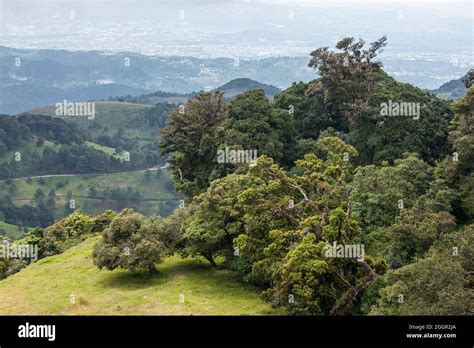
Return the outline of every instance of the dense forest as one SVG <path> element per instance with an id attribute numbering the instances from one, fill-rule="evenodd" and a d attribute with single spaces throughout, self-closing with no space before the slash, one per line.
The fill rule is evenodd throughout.
<path id="1" fill-rule="evenodd" d="M 123 126 L 111 135 L 107 134 L 107 129 L 93 136 L 73 123 L 65 121 L 59 118 L 45 115 L 23 114 L 17 117 L 5 115 L 0 115 L 0 158 L 4 158 L 0 171 L 0 179 L 4 179 L 47 174 L 66 174 L 73 173 L 77 174 L 108 173 L 148 168 L 163 162 L 160 152 L 152 146 L 138 146 L 137 141 L 125 136 Z M 166 107 L 158 105 L 148 110 L 141 121 L 145 127 L 163 127 L 167 119 Z M 100 145 L 116 148 L 116 155 L 122 155 L 124 151 L 128 151 L 128 161 L 90 147 L 85 144 L 86 141 L 92 141 Z M 99 125 L 92 123 L 89 127 L 101 129 Z"/>
<path id="2" fill-rule="evenodd" d="M 143 182 L 156 189 L 157 185 L 165 185 L 165 190 L 173 194 L 173 188 L 163 176 L 151 175 L 150 168 L 157 169 L 165 164 L 166 158 L 152 143 L 140 138 L 140 129 L 160 129 L 166 124 L 171 104 L 158 104 L 148 107 L 141 112 L 132 112 L 126 120 L 122 117 L 117 117 L 115 110 L 108 119 L 99 113 L 98 118 L 83 124 L 74 119 L 55 117 L 44 114 L 24 113 L 17 116 L 0 115 L 0 224 L 0 235 L 19 238 L 32 227 L 47 227 L 59 218 L 63 218 L 77 208 L 69 202 L 82 200 L 81 207 L 89 212 L 94 213 L 108 209 L 120 210 L 126 207 L 132 207 L 144 213 L 157 213 L 167 216 L 176 205 L 173 201 L 159 201 L 159 208 L 148 202 L 152 197 L 144 194 L 145 187 L 137 187 L 137 183 Z M 108 174 L 123 173 L 117 187 L 103 186 L 97 175 Z M 128 178 L 130 172 L 136 173 L 133 181 Z"/>
<path id="3" fill-rule="evenodd" d="M 155 266 L 171 255 L 202 257 L 214 267 L 222 267 L 237 272 L 240 281 L 257 287 L 265 301 L 289 314 L 303 315 L 407 315 L 472 314 L 474 299 L 474 124 L 474 71 L 468 72 L 462 81 L 469 90 L 463 97 L 452 102 L 440 99 L 431 93 L 397 81 L 386 73 L 377 58 L 387 43 L 386 37 L 372 43 L 346 38 L 338 42 L 334 51 L 324 46 L 311 52 L 309 64 L 315 71 L 315 79 L 308 83 L 295 83 L 269 100 L 261 88 L 245 92 L 228 101 L 221 91 L 202 92 L 169 113 L 169 119 L 154 119 L 152 126 L 162 127 L 155 151 L 143 152 L 138 167 L 156 163 L 158 154 L 167 155 L 176 190 L 185 198 L 169 217 L 148 217 L 131 209 L 94 215 L 77 210 L 58 222 L 42 221 L 18 243 L 38 243 L 41 258 L 61 253 L 94 233 L 102 236 L 93 251 L 93 262 L 100 269 L 156 272 Z M 84 145 L 85 135 L 62 120 L 25 114 L 17 118 L 0 118 L 0 152 L 14 151 L 34 136 L 39 146 L 45 140 L 64 145 L 58 150 L 45 148 L 39 158 L 31 152 L 29 165 L 39 173 L 53 167 L 58 173 L 123 170 L 124 163 L 112 156 L 103 157 Z M 4 278 L 28 265 L 26 261 L 4 260 L 0 266 Z M 13 161 L 3 166 L 1 175 L 5 178 L 22 174 Z M 99 140 L 105 145 L 118 140 L 118 136 Z M 139 199 L 140 193 L 129 191 L 128 200 Z M 94 195 L 117 195 L 121 192 L 101 191 Z M 251 152 L 259 154 L 255 160 L 243 155 Z M 217 161 L 218 153 L 227 155 L 224 161 Z"/>

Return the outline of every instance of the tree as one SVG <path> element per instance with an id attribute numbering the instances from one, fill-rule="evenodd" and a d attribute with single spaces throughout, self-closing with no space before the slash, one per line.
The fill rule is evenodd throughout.
<path id="1" fill-rule="evenodd" d="M 308 96 L 307 92 L 309 88 L 309 83 L 298 82 L 300 83 L 293 83 L 290 87 L 276 95 L 274 99 L 274 107 L 278 110 L 282 111 L 291 117 L 295 133 L 295 137 L 302 139 L 310 139 L 315 140 L 319 137 L 319 133 L 323 130 L 329 127 L 333 127 L 340 130 L 347 130 L 346 126 L 342 120 L 337 120 L 330 115 L 324 102 L 323 96 L 319 95 Z M 305 153 L 301 153 L 292 160 L 304 157 Z"/>
<path id="2" fill-rule="evenodd" d="M 335 52 L 329 51 L 328 47 L 319 48 L 311 53 L 311 59 L 308 66 L 317 69 L 320 77 L 317 82 L 311 85 L 309 91 L 312 95 L 321 94 L 325 96 L 324 101 L 329 107 L 330 113 L 336 117 L 344 114 L 348 121 L 353 123 L 364 114 L 371 112 L 370 98 L 377 85 L 377 74 L 381 68 L 381 63 L 374 60 L 386 44 L 386 37 L 384 36 L 371 44 L 368 49 L 363 49 L 365 45 L 365 41 L 361 39 L 357 42 L 352 38 L 345 38 L 341 40 L 336 44 L 336 48 L 342 52 Z"/>
<path id="3" fill-rule="evenodd" d="M 48 194 L 48 198 L 46 203 L 48 207 L 55 207 L 56 203 L 56 194 L 54 189 L 51 189 Z"/>
<path id="4" fill-rule="evenodd" d="M 150 218 L 150 225 L 153 230 L 152 234 L 155 234 L 163 245 L 165 254 L 169 256 L 177 253 L 186 258 L 189 254 L 186 248 L 186 238 L 182 230 L 182 225 L 184 221 L 192 215 L 196 207 L 189 203 L 187 206 L 174 210 L 172 214 L 166 218 L 157 217 L 155 218 Z"/>
<path id="5" fill-rule="evenodd" d="M 257 89 L 245 92 L 238 95 L 229 104 L 229 117 L 224 126 L 225 130 L 224 141 L 220 148 L 231 147 L 235 147 L 248 150 L 256 150 L 259 155 L 266 155 L 272 158 L 278 162 L 282 161 L 283 149 L 283 144 L 280 138 L 279 131 L 285 132 L 279 127 L 284 125 L 278 124 L 269 101 L 262 89 Z"/>
<path id="6" fill-rule="evenodd" d="M 54 255 L 62 252 L 81 241 L 94 232 L 95 219 L 91 216 L 82 212 L 81 210 L 77 210 L 56 223 L 44 229 L 34 231 L 33 234 L 39 238 L 39 244 L 40 256 L 42 257 Z"/>
<path id="7" fill-rule="evenodd" d="M 186 241 L 185 253 L 195 256 L 200 255 L 204 257 L 215 267 L 216 265 L 214 258 L 219 255 L 224 255 L 231 258 L 233 254 L 233 241 L 235 237 L 244 232 L 242 217 L 242 211 L 238 209 L 237 204 L 239 195 L 243 187 L 250 187 L 252 178 L 247 176 L 231 174 L 224 178 L 214 181 L 206 192 L 197 197 L 193 200 L 193 204 L 199 207 L 194 214 L 185 221 L 182 226 L 182 230 Z"/>
<path id="8" fill-rule="evenodd" d="M 437 240 L 444 234 L 451 232 L 455 226 L 455 222 L 453 216 L 446 211 L 434 212 L 416 206 L 411 209 L 405 209 L 392 225 L 381 228 L 368 235 L 366 239 L 371 255 L 377 255 L 385 258 L 392 268 L 398 268 L 408 264 L 417 258 L 423 257 L 436 240 Z"/>
<path id="9" fill-rule="evenodd" d="M 406 153 L 403 158 L 396 160 L 394 166 L 390 166 L 386 163 L 379 167 L 374 165 L 362 166 L 356 168 L 352 183 L 350 184 L 351 188 L 350 198 L 353 205 L 353 209 L 354 217 L 359 220 L 366 233 L 369 233 L 378 227 L 390 225 L 400 213 L 404 209 L 412 207 L 415 203 L 416 199 L 428 190 L 430 181 L 433 180 L 433 169 L 415 154 Z"/>
<path id="10" fill-rule="evenodd" d="M 435 96 L 410 85 L 397 82 L 383 71 L 381 63 L 374 60 L 386 44 L 386 38 L 383 37 L 371 44 L 369 48 L 364 49 L 365 43 L 362 39 L 357 42 L 352 38 L 344 38 L 336 44 L 337 51 L 331 51 L 326 47 L 320 48 L 312 52 L 309 66 L 318 70 L 319 77 L 308 85 L 306 94 L 316 105 L 310 110 L 303 111 L 297 118 L 307 122 L 317 120 L 322 124 L 326 123 L 345 135 L 343 139 L 353 145 L 360 153 L 358 160 L 360 164 L 391 162 L 401 157 L 404 152 L 416 152 L 425 160 L 432 164 L 447 154 L 449 150 L 447 127 L 452 117 L 452 113 L 447 102 L 440 100 Z M 406 112 L 397 116 L 387 116 L 382 111 L 382 106 L 391 102 L 409 104 L 413 109 L 411 113 Z"/>
<path id="11" fill-rule="evenodd" d="M 196 210 L 192 216 L 185 220 L 182 230 L 186 239 L 186 249 L 189 253 L 203 255 L 212 263 L 212 258 L 217 255 L 224 255 L 233 268 L 241 273 L 244 280 L 265 288 L 264 297 L 274 305 L 285 306 L 291 313 L 308 314 L 340 314 L 348 311 L 357 297 L 377 278 L 376 271 L 384 269 L 383 260 L 367 259 L 344 259 L 328 257 L 324 251 L 333 243 L 349 244 L 358 241 L 361 231 L 356 221 L 352 218 L 346 183 L 350 177 L 351 165 L 344 157 L 356 157 L 357 151 L 337 137 L 323 137 L 316 144 L 315 153 L 307 154 L 304 159 L 298 160 L 291 176 L 269 157 L 261 156 L 243 172 L 234 173 L 212 183 L 209 189 L 195 200 Z"/>
<path id="12" fill-rule="evenodd" d="M 92 198 L 96 198 L 98 194 L 98 192 L 95 186 L 93 186 L 89 188 L 89 196 Z"/>
<path id="13" fill-rule="evenodd" d="M 474 189 L 474 120 L 474 86 L 471 86 L 466 95 L 458 100 L 452 103 L 452 107 L 455 113 L 455 116 L 452 122 L 449 134 L 449 138 L 453 146 L 454 152 L 444 160 L 444 166 L 445 176 L 450 186 L 459 191 L 459 198 L 454 211 L 461 221 L 468 221 L 474 219 L 474 196 L 472 192 Z"/>
<path id="14" fill-rule="evenodd" d="M 39 204 L 44 201 L 45 196 L 44 191 L 43 193 L 42 189 L 38 188 L 34 195 L 34 200 Z"/>
<path id="15" fill-rule="evenodd" d="M 144 178 L 145 182 L 149 182 L 151 177 L 151 173 L 150 170 L 146 169 L 148 170 L 145 170 L 144 174 Z"/>
<path id="16" fill-rule="evenodd" d="M 474 226 L 470 225 L 455 233 L 446 235 L 437 242 L 426 257 L 394 271 L 390 271 L 387 275 L 387 286 L 380 289 L 380 299 L 372 309 L 372 314 L 395 315 L 449 315 L 472 314 L 474 310 L 472 302 L 472 275 L 474 268 Z"/>
<path id="17" fill-rule="evenodd" d="M 221 136 L 219 132 L 220 127 L 227 118 L 227 106 L 222 92 L 210 92 L 197 95 L 195 99 L 189 101 L 184 105 L 170 112 L 170 123 L 161 130 L 162 140 L 156 144 L 163 148 L 165 153 L 171 154 L 168 161 L 172 170 L 174 182 L 177 190 L 190 197 L 200 193 L 208 187 L 210 181 L 221 176 L 221 172 L 216 172 L 216 158 Z"/>
<path id="18" fill-rule="evenodd" d="M 436 160 L 443 158 L 450 150 L 448 139 L 448 128 L 453 114 L 448 102 L 441 100 L 432 94 L 410 85 L 398 82 L 381 70 L 376 89 L 372 94 L 371 100 L 374 110 L 364 118 L 360 119 L 350 130 L 347 136 L 347 140 L 360 151 L 364 150 L 364 156 L 360 159 L 359 163 L 380 163 L 384 161 L 392 162 L 396 159 L 402 157 L 404 152 L 418 153 L 422 159 L 433 165 Z M 412 113 L 406 112 L 397 116 L 383 115 L 381 106 L 391 102 L 401 105 L 404 101 L 410 103 L 413 107 Z"/>
<path id="19" fill-rule="evenodd" d="M 5 144 L 0 140 L 0 157 L 2 157 L 6 154 L 8 150 Z"/>
<path id="20" fill-rule="evenodd" d="M 463 84 L 464 82 L 465 87 L 469 89 L 474 83 L 474 69 L 471 69 L 462 79 Z"/>
<path id="21" fill-rule="evenodd" d="M 109 270 L 113 270 L 117 268 L 122 268 L 134 271 L 145 269 L 151 274 L 156 273 L 155 264 L 161 262 L 165 248 L 154 231 L 154 226 L 153 221 L 145 220 L 143 216 L 128 208 L 123 210 L 112 220 L 110 224 L 102 233 L 102 239 L 95 246 L 93 252 L 94 264 L 101 269 L 105 268 Z"/>
<path id="22" fill-rule="evenodd" d="M 68 200 L 65 204 L 64 209 L 64 215 L 67 215 L 71 214 L 75 211 L 73 207 L 72 209 L 70 202 Z"/>

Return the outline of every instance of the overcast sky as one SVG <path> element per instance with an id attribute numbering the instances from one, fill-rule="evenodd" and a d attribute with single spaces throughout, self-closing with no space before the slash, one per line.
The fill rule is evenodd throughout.
<path id="1" fill-rule="evenodd" d="M 60 0 L 0 0 L 0 45 L 22 48 L 60 48 L 86 50 L 127 50 L 146 53 L 153 50 L 149 45 L 157 45 L 169 48 L 169 54 L 180 54 L 190 52 L 187 48 L 194 44 L 215 45 L 203 53 L 218 56 L 225 55 L 228 50 L 225 45 L 236 48 L 232 56 L 253 55 L 253 46 L 261 45 L 263 55 L 294 55 L 307 54 L 308 49 L 322 45 L 332 46 L 338 39 L 348 36 L 362 37 L 369 42 L 387 34 L 389 38 L 388 52 L 426 54 L 445 52 L 472 56 L 473 38 L 473 1 L 447 0 L 338 0 L 334 1 L 286 0 Z"/>

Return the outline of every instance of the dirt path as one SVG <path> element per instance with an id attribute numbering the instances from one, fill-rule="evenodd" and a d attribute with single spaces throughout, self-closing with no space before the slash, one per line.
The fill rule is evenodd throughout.
<path id="1" fill-rule="evenodd" d="M 62 177 L 84 176 L 102 176 L 109 175 L 124 174 L 140 172 L 144 172 L 147 170 L 154 171 L 162 169 L 166 169 L 169 165 L 167 162 L 164 166 L 157 166 L 145 169 L 132 171 L 122 172 L 105 173 L 87 174 L 56 174 L 46 175 L 34 176 L 15 178 L 3 180 L 0 180 L 0 182 L 5 182 L 8 180 L 16 181 L 19 180 L 24 180 L 29 178 L 34 179 L 41 178 Z"/>

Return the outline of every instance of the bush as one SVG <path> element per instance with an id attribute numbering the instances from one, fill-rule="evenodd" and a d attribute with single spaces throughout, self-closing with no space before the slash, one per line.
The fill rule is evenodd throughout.
<path id="1" fill-rule="evenodd" d="M 124 209 L 113 219 L 108 228 L 103 231 L 103 238 L 95 245 L 93 253 L 94 264 L 101 269 L 105 268 L 109 270 L 120 268 L 136 271 L 146 269 L 151 274 L 156 273 L 155 264 L 161 262 L 165 248 L 155 232 L 153 221 L 149 220 L 145 220 L 141 214 L 135 212 L 131 209 Z"/>
<path id="2" fill-rule="evenodd" d="M 60 253 L 84 240 L 86 236 L 91 234 L 95 223 L 94 218 L 86 214 L 79 210 L 77 210 L 62 220 L 44 229 L 43 235 L 40 241 L 40 248 L 42 251 L 43 256 L 48 256 Z"/>

